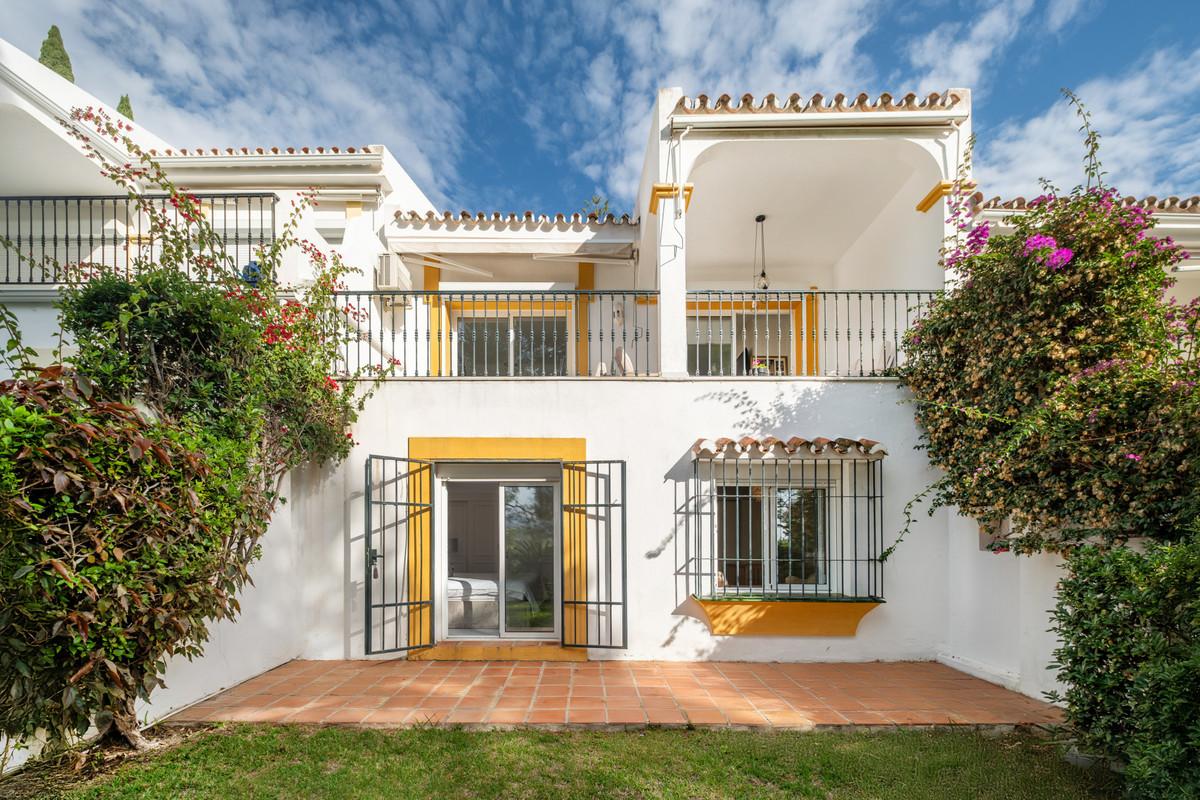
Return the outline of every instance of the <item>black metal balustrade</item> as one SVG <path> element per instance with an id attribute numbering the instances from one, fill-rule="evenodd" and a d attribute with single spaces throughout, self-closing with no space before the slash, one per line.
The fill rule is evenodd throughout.
<path id="1" fill-rule="evenodd" d="M 99 196 L 0 197 L 0 240 L 7 240 L 7 245 L 0 241 L 0 283 L 43 285 L 68 281 L 70 265 L 98 265 L 109 271 L 128 273 L 135 271 L 139 262 L 151 261 L 159 254 L 161 244 L 155 240 L 149 215 L 127 196 Z M 197 194 L 201 212 L 222 244 L 214 250 L 227 254 L 237 269 L 256 259 L 256 253 L 274 241 L 277 195 L 270 193 Z M 175 225 L 183 219 L 166 195 L 144 196 Z"/>
<path id="2" fill-rule="evenodd" d="M 644 376 L 658 373 L 658 293 L 642 291 L 477 291 L 340 292 L 339 301 L 357 332 L 344 349 L 342 368 L 348 371 L 367 368 L 385 370 L 393 377 L 505 377 Z"/>
<path id="3" fill-rule="evenodd" d="M 903 335 L 941 292 L 909 290 L 771 291 L 702 290 L 688 292 L 688 368 L 691 376 L 789 376 L 860 377 L 892 375 L 903 360 Z"/>
<path id="4" fill-rule="evenodd" d="M 883 592 L 883 451 L 838 453 L 829 448 L 828 453 L 788 457 L 697 458 L 681 509 L 683 534 L 677 548 L 678 572 L 687 593 L 700 598 L 818 600 L 883 599 Z"/>

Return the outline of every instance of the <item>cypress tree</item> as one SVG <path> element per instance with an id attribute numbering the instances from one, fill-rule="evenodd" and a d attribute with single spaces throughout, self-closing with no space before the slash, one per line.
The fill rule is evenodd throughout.
<path id="1" fill-rule="evenodd" d="M 74 76 L 70 60 L 64 46 L 60 31 L 56 25 L 51 25 L 47 35 L 41 46 L 39 62 L 71 82 L 74 83 Z"/>
<path id="2" fill-rule="evenodd" d="M 116 108 L 117 112 L 124 116 L 132 122 L 134 118 L 130 101 L 128 94 L 123 94 L 120 99 Z"/>

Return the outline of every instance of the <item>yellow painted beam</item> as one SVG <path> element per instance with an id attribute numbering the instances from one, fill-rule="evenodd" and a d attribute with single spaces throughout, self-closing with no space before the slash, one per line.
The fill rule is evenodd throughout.
<path id="1" fill-rule="evenodd" d="M 943 180 L 934 185 L 916 206 L 918 212 L 926 213 L 943 197 L 949 194 L 953 186 L 952 182 Z"/>
<path id="2" fill-rule="evenodd" d="M 438 299 L 434 297 L 430 298 L 429 318 L 429 375 L 442 376 L 443 352 L 442 334 L 445 311 Z M 438 291 L 440 286 L 440 268 L 427 263 L 424 269 L 424 280 L 423 287 L 425 291 Z"/>
<path id="3" fill-rule="evenodd" d="M 649 212 L 656 215 L 658 211 L 659 201 L 676 197 L 679 193 L 678 184 L 668 183 L 656 183 L 651 187 Z M 689 183 L 683 186 L 683 193 L 685 208 L 685 213 L 688 209 L 695 185 Z"/>
<path id="4" fill-rule="evenodd" d="M 810 636 L 851 637 L 856 635 L 858 626 L 863 617 L 882 603 L 871 601 L 806 601 L 738 600 L 711 600 L 695 598 L 706 616 L 706 621 L 713 635 L 734 636 Z"/>
<path id="5" fill-rule="evenodd" d="M 586 459 L 586 438 L 468 437 L 410 437 L 408 441 L 408 457 L 412 459 L 435 461 L 440 460 L 497 460 L 501 461 L 524 460 L 560 461 L 581 461 Z"/>
<path id="6" fill-rule="evenodd" d="M 576 369 L 577 375 L 586 376 L 590 374 L 590 358 L 588 334 L 589 330 L 589 303 L 581 297 L 576 312 Z M 595 290 L 595 263 L 580 261 L 577 266 L 578 271 L 576 285 L 576 289 L 582 291 Z"/>

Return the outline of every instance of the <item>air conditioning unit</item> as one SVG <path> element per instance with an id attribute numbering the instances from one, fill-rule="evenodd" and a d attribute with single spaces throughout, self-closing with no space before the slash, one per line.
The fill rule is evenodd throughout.
<path id="1" fill-rule="evenodd" d="M 375 272 L 375 289 L 382 291 L 411 291 L 413 287 L 411 272 L 397 253 L 386 252 L 379 255 L 378 262 Z"/>

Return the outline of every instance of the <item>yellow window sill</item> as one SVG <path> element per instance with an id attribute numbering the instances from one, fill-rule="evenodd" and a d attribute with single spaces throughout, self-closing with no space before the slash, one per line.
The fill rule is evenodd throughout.
<path id="1" fill-rule="evenodd" d="M 723 600 L 694 598 L 703 611 L 712 635 L 729 636 L 807 636 L 854 637 L 863 616 L 883 603 L 877 601 L 819 601 L 752 599 Z"/>

